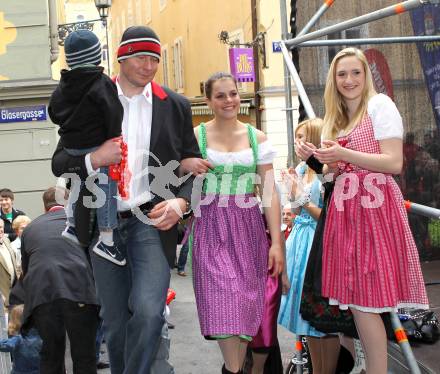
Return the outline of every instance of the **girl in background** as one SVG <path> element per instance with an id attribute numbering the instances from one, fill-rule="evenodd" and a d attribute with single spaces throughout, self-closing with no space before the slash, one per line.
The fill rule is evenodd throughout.
<path id="1" fill-rule="evenodd" d="M 306 267 L 315 232 L 317 221 L 320 215 L 322 206 L 321 183 L 315 171 L 303 161 L 290 173 L 291 197 L 292 204 L 297 207 L 297 214 L 292 231 L 286 242 L 286 271 L 291 284 L 289 292 L 282 297 L 278 323 L 297 335 L 307 336 L 314 374 L 334 374 L 337 364 L 339 349 L 339 340 L 337 336 L 330 336 L 326 339 L 324 334 L 318 331 L 300 316 L 301 298 Z M 321 133 L 322 119 L 316 118 L 299 123 L 295 131 L 295 142 L 310 143 L 319 148 Z"/>
<path id="2" fill-rule="evenodd" d="M 31 328 L 25 335 L 24 333 L 20 334 L 21 325 L 22 323 L 23 305 L 15 305 L 12 309 L 9 315 L 8 334 L 12 337 L 0 340 L 0 352 L 10 352 L 12 357 L 13 365 L 11 374 L 40 374 L 40 352 L 42 345 L 42 341 L 35 328 Z"/>

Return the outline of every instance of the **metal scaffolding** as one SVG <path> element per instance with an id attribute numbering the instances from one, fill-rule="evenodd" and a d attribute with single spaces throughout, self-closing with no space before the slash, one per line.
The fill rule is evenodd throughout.
<path id="1" fill-rule="evenodd" d="M 303 35 L 296 37 L 296 38 L 284 41 L 284 42 L 289 49 L 303 42 L 319 38 L 326 35 L 358 26 L 391 16 L 403 13 L 416 8 L 421 7 L 419 6 L 432 2 L 429 0 L 410 0 L 384 8 L 346 21 Z"/>
<path id="2" fill-rule="evenodd" d="M 318 41 L 307 41 L 300 44 L 301 47 L 333 46 L 345 45 L 346 46 L 352 45 L 379 44 L 385 44 L 408 43 L 420 43 L 433 42 L 440 41 L 440 35 L 436 35 L 434 36 L 420 36 L 398 37 L 374 38 L 348 39 L 316 40 Z"/>
<path id="3" fill-rule="evenodd" d="M 312 46 L 335 45 L 349 45 L 356 44 L 349 39 L 329 40 L 320 40 L 311 42 L 311 40 L 334 33 L 391 16 L 400 14 L 427 4 L 436 2 L 432 0 L 410 0 L 381 9 L 328 27 L 309 33 L 300 32 L 298 36 L 294 39 L 282 40 L 280 44 L 285 63 L 297 88 L 298 94 L 302 101 L 308 117 L 311 118 L 316 118 L 313 108 L 302 83 L 298 73 L 290 58 L 289 51 L 299 45 L 308 47 Z M 409 43 L 413 42 L 417 43 L 431 41 L 440 41 L 440 36 L 411 36 L 409 37 L 372 38 L 358 39 L 351 39 L 357 42 L 356 45 L 365 44 Z M 316 23 L 328 7 L 321 7 L 311 19 Z M 293 142 L 289 144 L 289 148 L 293 147 Z M 307 25 L 311 24 L 310 20 Z"/>
<path id="4" fill-rule="evenodd" d="M 337 24 L 309 33 L 308 32 L 316 23 L 320 18 L 333 4 L 334 0 L 327 0 L 312 17 L 301 32 L 295 38 L 281 41 L 280 44 L 284 60 L 285 66 L 288 70 L 297 88 L 298 94 L 302 101 L 308 117 L 315 118 L 316 116 L 303 84 L 288 51 L 298 46 L 305 47 L 344 45 L 378 44 L 401 43 L 418 43 L 425 42 L 440 41 L 440 36 L 417 36 L 361 39 L 315 40 L 315 39 L 391 16 L 398 15 L 430 3 L 434 4 L 439 0 L 408 0 Z M 412 374 L 420 374 L 421 372 L 399 319 L 396 313 L 390 313 L 392 325 L 395 332 L 396 338 Z M 406 207 L 409 211 L 429 217 L 433 218 L 440 219 L 440 210 L 413 203 L 406 202 Z M 303 373 L 303 365 L 299 351 L 296 361 L 297 365 L 297 373 Z M 293 136 L 289 135 L 289 151 L 292 152 L 293 148 Z M 288 129 L 288 134 L 293 134 L 293 128 Z"/>

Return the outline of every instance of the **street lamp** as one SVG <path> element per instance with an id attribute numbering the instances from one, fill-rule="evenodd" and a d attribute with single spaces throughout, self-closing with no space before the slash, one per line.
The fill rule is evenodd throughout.
<path id="1" fill-rule="evenodd" d="M 112 4 L 112 0 L 94 0 L 97 9 L 101 19 L 96 19 L 87 21 L 83 21 L 71 23 L 62 24 L 58 25 L 58 33 L 59 39 L 58 44 L 63 47 L 64 41 L 71 32 L 82 29 L 93 31 L 93 27 L 95 22 L 101 21 L 105 27 L 106 33 L 107 56 L 108 70 L 108 75 L 110 75 L 109 43 L 108 34 L 107 19 L 109 14 L 109 10 Z"/>
<path id="2" fill-rule="evenodd" d="M 107 21 L 106 21 L 109 14 L 109 10 L 112 4 L 112 0 L 94 0 L 95 4 L 96 7 L 101 18 L 102 22 L 106 24 Z"/>
<path id="3" fill-rule="evenodd" d="M 105 27 L 106 35 L 107 58 L 108 68 L 108 73 L 109 77 L 111 75 L 110 70 L 110 52 L 109 47 L 108 28 L 107 19 L 109 14 L 109 10 L 112 4 L 112 0 L 95 0 L 95 5 L 101 18 L 102 22 Z"/>

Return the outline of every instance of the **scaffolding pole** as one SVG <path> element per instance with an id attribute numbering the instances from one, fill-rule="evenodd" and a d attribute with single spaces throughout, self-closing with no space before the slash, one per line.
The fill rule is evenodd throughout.
<path id="1" fill-rule="evenodd" d="M 282 40 L 280 43 L 282 53 L 284 57 L 284 60 L 297 88 L 298 94 L 303 102 L 304 108 L 307 114 L 310 119 L 316 118 L 316 116 L 311 103 L 308 97 L 304 87 L 297 71 L 290 57 L 289 52 L 286 47 L 286 46 Z"/>
<path id="2" fill-rule="evenodd" d="M 285 60 L 283 66 L 284 68 L 284 78 L 286 114 L 286 119 L 288 142 L 288 146 L 287 167 L 289 168 L 293 166 L 294 162 L 293 147 L 292 148 L 294 136 L 293 125 L 293 111 L 292 90 L 290 76 Z M 282 31 L 282 37 L 283 39 L 288 37 L 287 21 L 287 17 L 286 0 L 280 0 L 281 27 Z"/>
<path id="3" fill-rule="evenodd" d="M 410 201 L 405 201 L 405 207 L 408 212 L 424 216 L 430 218 L 440 220 L 440 209 L 435 208 L 415 203 L 414 203 Z"/>
<path id="4" fill-rule="evenodd" d="M 376 38 L 347 39 L 318 40 L 314 41 L 308 41 L 300 44 L 300 47 L 307 47 L 330 46 L 338 46 L 343 45 L 347 46 L 354 45 L 381 44 L 406 43 L 420 43 L 433 42 L 440 41 L 440 35 L 434 36 L 420 36 L 398 37 Z"/>
<path id="5" fill-rule="evenodd" d="M 298 44 L 337 32 L 361 25 L 367 23 L 398 14 L 414 9 L 429 2 L 428 0 L 409 0 L 401 3 L 384 8 L 340 23 L 316 31 L 296 38 L 285 41 L 285 45 L 290 49 L 294 48 Z"/>
<path id="6" fill-rule="evenodd" d="M 310 31 L 310 30 L 324 14 L 333 4 L 335 0 L 326 0 L 322 6 L 319 9 L 312 17 L 310 20 L 299 33 L 298 32 L 297 38 L 306 34 L 306 33 Z"/>
<path id="7" fill-rule="evenodd" d="M 287 124 L 288 146 L 287 167 L 292 167 L 294 163 L 294 138 L 293 113 L 292 90 L 289 69 L 285 60 L 284 62 L 284 76 L 285 94 L 286 114 Z M 300 32 L 297 37 L 306 34 L 316 23 L 321 17 L 333 4 L 335 0 L 326 0 L 324 3 Z M 287 24 L 287 13 L 285 0 L 280 0 L 281 25 L 282 29 L 282 38 L 286 39 L 288 35 Z M 299 76 L 295 66 L 294 67 L 297 76 Z M 288 60 L 291 60 L 290 55 Z M 307 95 L 304 90 L 304 95 Z M 307 101 L 310 102 L 310 101 L 307 97 Z M 300 95 L 302 101 L 304 102 Z"/>
<path id="8" fill-rule="evenodd" d="M 394 331 L 396 339 L 400 347 L 409 367 L 411 374 L 421 374 L 421 372 L 416 359 L 413 353 L 405 332 L 399 318 L 395 312 L 390 312 L 391 322 L 392 327 Z"/>

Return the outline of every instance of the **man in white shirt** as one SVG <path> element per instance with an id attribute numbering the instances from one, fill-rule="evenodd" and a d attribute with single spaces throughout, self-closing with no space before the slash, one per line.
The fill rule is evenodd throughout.
<path id="1" fill-rule="evenodd" d="M 152 81 L 158 69 L 161 49 L 159 39 L 152 29 L 142 26 L 133 26 L 124 31 L 118 51 L 120 70 L 116 83 L 120 100 L 124 108 L 122 131 L 124 140 L 128 145 L 128 155 L 127 160 L 131 176 L 129 183 L 129 199 L 118 203 L 118 228 L 115 232 L 115 241 L 127 260 L 127 266 L 120 267 L 93 254 L 92 260 L 103 321 L 112 374 L 164 374 L 175 373 L 168 361 L 168 348 L 165 321 L 163 314 L 170 277 L 170 268 L 174 265 L 177 240 L 177 223 L 182 213 L 188 210 L 192 191 L 192 177 L 177 186 L 175 165 L 185 158 L 201 157 L 193 131 L 190 104 L 184 97 Z M 66 154 L 59 143 L 52 160 L 52 168 L 55 175 L 60 176 L 64 173 L 76 173 L 84 180 L 98 171 L 99 167 L 119 162 L 121 158 L 121 150 L 118 143 L 107 141 L 97 150 L 85 156 L 75 157 Z M 76 221 L 77 232 L 80 237 L 79 223 L 88 225 L 90 215 L 84 205 L 80 195 L 76 209 L 77 217 L 85 217 Z M 157 188 L 157 180 L 169 182 Z"/>

